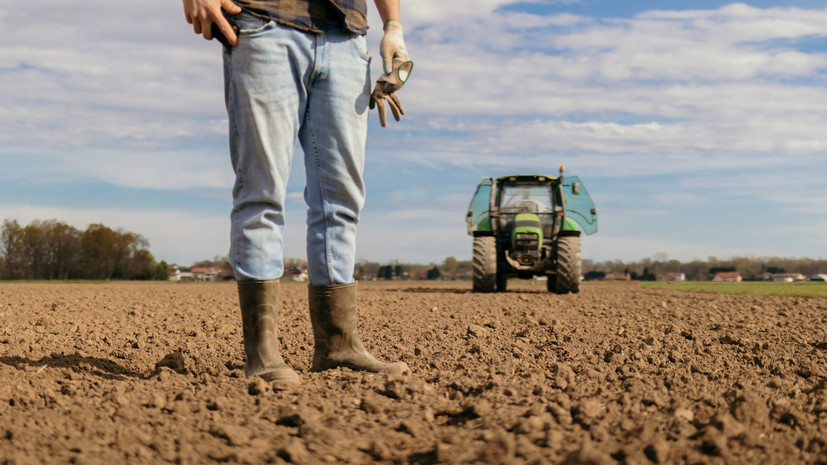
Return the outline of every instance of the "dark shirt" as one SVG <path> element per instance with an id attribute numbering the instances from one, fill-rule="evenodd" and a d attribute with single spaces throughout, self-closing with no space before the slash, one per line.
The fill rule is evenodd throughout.
<path id="1" fill-rule="evenodd" d="M 362 35 L 367 33 L 367 11 L 366 0 L 235 0 L 236 3 L 255 14 L 304 31 L 321 32 L 332 24 L 341 24 L 344 29 Z"/>

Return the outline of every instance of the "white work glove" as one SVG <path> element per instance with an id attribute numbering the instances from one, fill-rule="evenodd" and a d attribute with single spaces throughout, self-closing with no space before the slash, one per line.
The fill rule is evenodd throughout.
<path id="1" fill-rule="evenodd" d="M 381 127 L 386 127 L 386 118 L 385 101 L 389 105 L 396 121 L 400 121 L 401 115 L 405 115 L 405 109 L 395 92 L 401 88 L 408 79 L 413 68 L 413 64 L 408 55 L 404 42 L 402 25 L 400 21 L 394 19 L 386 21 L 384 28 L 384 35 L 380 43 L 380 52 L 383 62 L 383 74 L 378 78 L 370 99 L 370 110 L 377 106 Z"/>

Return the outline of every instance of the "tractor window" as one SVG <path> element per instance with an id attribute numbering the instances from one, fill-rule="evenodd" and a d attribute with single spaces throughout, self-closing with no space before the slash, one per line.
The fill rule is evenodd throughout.
<path id="1" fill-rule="evenodd" d="M 546 186 L 525 186 L 513 185 L 511 186 L 505 186 L 501 200 L 501 206 L 500 211 L 508 213 L 515 213 L 519 212 L 532 213 L 553 213 L 552 201 L 549 188 Z"/>
<path id="2" fill-rule="evenodd" d="M 490 231 L 491 229 L 489 213 L 490 209 L 491 196 L 493 181 L 491 178 L 484 178 L 479 185 L 475 194 L 469 206 L 469 210 L 467 216 L 467 223 L 468 233 L 471 234 L 475 231 Z"/>
<path id="3" fill-rule="evenodd" d="M 594 234 L 597 230 L 597 213 L 593 202 L 588 192 L 580 179 L 575 176 L 566 176 L 562 189 L 565 204 L 567 219 L 572 219 L 580 226 L 587 235 Z M 575 192 L 575 184 L 579 184 L 579 193 Z"/>

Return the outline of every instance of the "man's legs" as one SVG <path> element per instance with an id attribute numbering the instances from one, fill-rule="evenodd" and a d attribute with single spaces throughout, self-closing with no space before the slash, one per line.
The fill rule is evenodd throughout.
<path id="1" fill-rule="evenodd" d="M 309 207 L 307 221 L 307 254 L 310 283 L 314 285 L 330 285 L 352 283 L 355 263 L 356 224 L 365 199 L 363 177 L 369 96 L 369 64 L 364 37 L 331 31 L 316 36 L 317 48 L 315 68 L 311 76 L 307 109 L 299 136 L 305 155 L 306 180 L 305 199 Z"/>
<path id="2" fill-rule="evenodd" d="M 389 363 L 381 362 L 369 354 L 362 343 L 357 330 L 356 284 L 353 278 L 355 262 L 356 226 L 365 196 L 363 177 L 370 87 L 369 64 L 365 38 L 331 30 L 317 36 L 316 63 L 310 80 L 308 104 L 299 137 L 304 151 L 307 180 L 305 198 L 308 205 L 307 255 L 309 270 L 309 305 L 314 334 L 315 348 L 312 369 L 316 371 L 343 366 L 351 369 L 397 373 L 409 370 L 404 362 Z"/>
<path id="3" fill-rule="evenodd" d="M 240 30 L 239 46 L 225 52 L 225 95 L 230 121 L 230 141 L 231 159 L 236 178 L 233 193 L 233 208 L 231 216 L 231 242 L 230 259 L 238 280 L 263 280 L 280 278 L 283 272 L 283 236 L 286 190 L 294 149 L 294 144 L 307 102 L 305 75 L 312 65 L 312 35 L 267 21 L 243 12 L 236 20 Z"/>
<path id="4" fill-rule="evenodd" d="M 279 279 L 283 273 L 283 236 L 286 190 L 294 148 L 294 143 L 307 101 L 304 79 L 312 63 L 312 40 L 304 33 L 243 13 L 234 18 L 240 29 L 239 46 L 224 51 L 225 69 L 225 97 L 230 123 L 231 160 L 236 177 L 233 193 L 230 258 L 238 283 L 239 300 L 242 314 L 244 344 L 246 356 L 245 369 L 248 376 L 259 376 L 268 380 L 299 382 L 298 374 L 284 362 L 278 347 Z"/>

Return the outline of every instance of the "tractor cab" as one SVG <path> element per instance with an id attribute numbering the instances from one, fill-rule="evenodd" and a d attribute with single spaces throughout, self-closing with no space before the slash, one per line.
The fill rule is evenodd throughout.
<path id="1" fill-rule="evenodd" d="M 555 198 L 554 179 L 543 176 L 530 176 L 521 175 L 497 178 L 498 192 L 495 205 L 500 206 L 496 216 L 497 229 L 502 232 L 497 239 L 502 242 L 499 246 L 505 252 L 503 257 L 516 270 L 529 270 L 536 267 L 538 263 L 547 258 L 548 248 L 543 247 L 554 235 L 559 226 L 555 211 L 561 211 L 562 207 L 555 209 L 555 203 L 560 204 Z"/>

